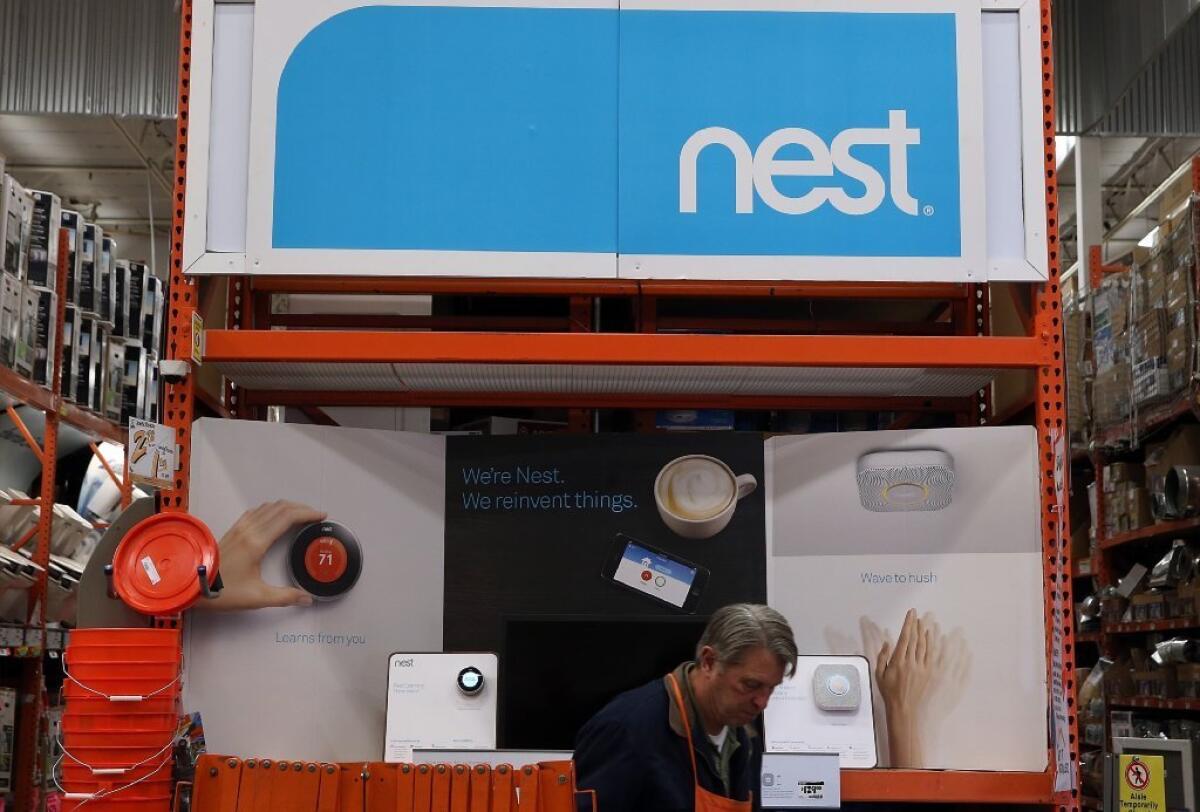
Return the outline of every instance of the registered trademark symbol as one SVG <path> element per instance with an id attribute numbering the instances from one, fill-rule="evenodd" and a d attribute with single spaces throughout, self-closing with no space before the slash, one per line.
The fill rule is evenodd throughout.
<path id="1" fill-rule="evenodd" d="M 925 216 L 932 216 L 935 211 L 934 207 L 931 205 L 925 205 L 923 208 L 923 212 Z"/>

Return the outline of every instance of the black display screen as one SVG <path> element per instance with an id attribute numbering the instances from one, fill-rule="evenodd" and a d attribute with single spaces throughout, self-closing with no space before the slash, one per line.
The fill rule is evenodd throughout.
<path id="1" fill-rule="evenodd" d="M 500 747 L 514 749 L 573 749 L 577 729 L 618 694 L 665 675 L 682 662 L 692 659 L 707 619 L 695 617 L 668 618 L 660 617 L 637 618 L 541 617 L 506 619 L 500 681 Z"/>

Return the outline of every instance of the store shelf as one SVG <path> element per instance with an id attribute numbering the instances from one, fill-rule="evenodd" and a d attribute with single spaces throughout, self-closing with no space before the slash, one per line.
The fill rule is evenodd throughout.
<path id="1" fill-rule="evenodd" d="M 1092 577 L 1093 573 L 1093 562 L 1091 558 L 1087 558 L 1072 561 L 1072 578 Z"/>
<path id="2" fill-rule="evenodd" d="M 1175 630 L 1200 628 L 1200 619 L 1194 618 L 1177 618 L 1164 620 L 1110 624 L 1104 626 L 1104 632 L 1108 634 L 1125 634 L 1168 631 Z"/>
<path id="3" fill-rule="evenodd" d="M 1159 523 L 1144 528 L 1120 534 L 1101 540 L 1099 545 L 1101 549 L 1109 549 L 1134 542 L 1169 539 L 1180 534 L 1200 531 L 1200 517 Z"/>
<path id="4" fill-rule="evenodd" d="M 1090 631 L 1088 632 L 1076 632 L 1075 637 L 1076 642 L 1089 643 L 1099 643 L 1101 638 L 1100 632 L 1094 631 Z"/>
<path id="5" fill-rule="evenodd" d="M 553 334 L 466 333 L 432 333 L 211 330 L 205 332 L 205 362 L 214 364 L 241 388 L 272 392 L 270 403 L 345 403 L 353 399 L 340 392 L 397 393 L 398 402 L 480 399 L 517 396 L 526 404 L 543 396 L 563 402 L 603 404 L 607 399 L 651 398 L 672 403 L 696 400 L 719 402 L 755 397 L 952 398 L 971 397 L 989 382 L 998 370 L 1035 367 L 1046 362 L 1046 344 L 1034 338 L 986 337 L 895 337 L 804 335 Z"/>
<path id="6" fill-rule="evenodd" d="M 982 772 L 879 769 L 875 770 L 842 770 L 841 793 L 843 802 L 980 803 L 1045 804 L 1052 801 L 1052 780 L 1048 773 Z"/>
<path id="7" fill-rule="evenodd" d="M 126 436 L 126 430 L 114 422 L 63 400 L 46 389 L 34 383 L 5 367 L 0 367 L 0 410 L 10 404 L 28 406 L 45 412 L 57 412 L 61 421 L 95 439 L 103 439 L 124 445 Z"/>
<path id="8" fill-rule="evenodd" d="M 1154 432 L 1164 427 L 1181 416 L 1192 411 L 1197 403 L 1197 394 L 1189 388 L 1175 400 L 1155 406 L 1140 408 L 1136 425 L 1136 435 L 1140 437 Z M 1094 443 L 1101 447 L 1115 447 L 1127 443 L 1132 439 L 1134 426 L 1128 421 L 1097 430 L 1093 438 Z"/>
<path id="9" fill-rule="evenodd" d="M 1117 699 L 1109 699 L 1106 704 L 1111 708 L 1131 708 L 1154 709 L 1185 711 L 1200 711 L 1200 699 L 1167 699 L 1156 697 L 1126 697 Z"/>

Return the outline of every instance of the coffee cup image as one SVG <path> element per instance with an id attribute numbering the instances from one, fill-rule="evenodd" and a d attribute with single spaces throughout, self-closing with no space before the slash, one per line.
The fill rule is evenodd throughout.
<path id="1" fill-rule="evenodd" d="M 672 460 L 661 469 L 654 483 L 655 502 L 663 522 L 678 535 L 691 539 L 708 539 L 719 533 L 728 525 L 734 514 L 739 500 L 752 493 L 758 486 L 756 478 L 750 474 L 736 475 L 722 460 L 706 455 L 687 455 Z"/>

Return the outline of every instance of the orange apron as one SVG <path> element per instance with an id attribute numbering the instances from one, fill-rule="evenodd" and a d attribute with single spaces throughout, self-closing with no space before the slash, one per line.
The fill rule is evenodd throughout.
<path id="1" fill-rule="evenodd" d="M 693 772 L 695 812 L 751 812 L 752 801 L 737 801 L 706 790 L 699 784 L 694 743 L 692 737 L 688 711 L 685 706 L 680 688 L 673 674 L 668 674 L 675 700 L 683 722 L 687 746 Z M 734 735 L 734 731 L 730 730 L 728 735 Z"/>

